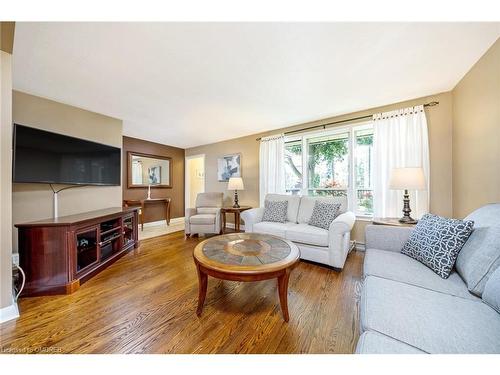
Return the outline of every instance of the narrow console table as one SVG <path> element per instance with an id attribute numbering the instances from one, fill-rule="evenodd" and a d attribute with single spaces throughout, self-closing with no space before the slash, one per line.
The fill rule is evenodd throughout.
<path id="1" fill-rule="evenodd" d="M 123 256 L 127 251 L 138 247 L 138 208 L 123 208 L 117 207 L 62 217 L 15 225 L 18 229 L 20 266 L 26 272 L 26 282 L 22 296 L 33 296 L 59 294 L 69 294 L 77 290 L 80 285 Z"/>
<path id="2" fill-rule="evenodd" d="M 144 217 L 147 204 L 162 203 L 165 205 L 165 218 L 167 226 L 170 224 L 170 214 L 171 198 L 148 198 L 150 199 L 132 200 L 123 200 L 124 207 L 130 207 L 139 206 L 141 210 L 140 211 L 140 216 L 141 230 L 145 229 L 144 228 Z"/>

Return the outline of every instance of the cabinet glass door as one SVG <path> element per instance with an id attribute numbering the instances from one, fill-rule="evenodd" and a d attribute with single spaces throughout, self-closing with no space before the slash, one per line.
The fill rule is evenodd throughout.
<path id="1" fill-rule="evenodd" d="M 126 247 L 132 243 L 134 242 L 134 218 L 135 217 L 131 216 L 123 219 L 123 246 Z"/>
<path id="2" fill-rule="evenodd" d="M 98 245 L 97 241 L 98 235 L 98 231 L 97 227 L 82 231 L 76 234 L 76 249 L 77 257 L 76 271 L 79 272 L 89 266 L 97 262 L 98 260 Z"/>

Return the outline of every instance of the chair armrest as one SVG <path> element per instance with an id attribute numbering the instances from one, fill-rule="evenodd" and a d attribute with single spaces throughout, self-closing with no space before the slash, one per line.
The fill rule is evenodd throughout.
<path id="1" fill-rule="evenodd" d="M 333 220 L 329 227 L 328 239 L 329 245 L 329 259 L 328 264 L 333 267 L 342 269 L 345 263 L 346 257 L 350 250 L 350 232 L 354 225 L 356 217 L 354 213 L 349 211 L 340 215 Z"/>
<path id="2" fill-rule="evenodd" d="M 348 211 L 340 215 L 335 218 L 330 225 L 329 230 L 329 234 L 342 234 L 351 231 L 354 225 L 356 218 L 353 212 Z"/>
<path id="3" fill-rule="evenodd" d="M 185 213 L 185 219 L 190 219 L 188 218 L 196 214 L 197 211 L 196 208 L 186 208 Z"/>
<path id="4" fill-rule="evenodd" d="M 221 223 L 222 219 L 221 214 L 221 209 L 220 207 L 216 209 L 214 215 L 215 213 L 215 229 L 217 232 L 221 230 Z"/>
<path id="5" fill-rule="evenodd" d="M 413 230 L 413 227 L 402 227 L 383 225 L 368 225 L 365 230 L 365 235 L 366 249 L 373 248 L 397 252 L 400 252 L 405 242 L 406 242 Z"/>
<path id="6" fill-rule="evenodd" d="M 241 218 L 243 219 L 245 227 L 245 231 L 248 232 L 252 232 L 253 230 L 253 225 L 262 221 L 262 219 L 264 212 L 264 208 L 254 208 L 252 209 L 246 210 L 241 213 Z"/>

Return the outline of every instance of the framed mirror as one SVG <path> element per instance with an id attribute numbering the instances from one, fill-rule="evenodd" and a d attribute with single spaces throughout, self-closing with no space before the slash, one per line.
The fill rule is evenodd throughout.
<path id="1" fill-rule="evenodd" d="M 159 188 L 172 188 L 172 159 L 169 157 L 146 154 L 134 152 L 128 152 L 128 188 L 144 188 L 149 186 Z"/>

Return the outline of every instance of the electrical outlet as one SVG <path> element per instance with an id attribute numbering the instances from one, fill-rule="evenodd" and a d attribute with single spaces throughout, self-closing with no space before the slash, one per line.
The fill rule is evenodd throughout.
<path id="1" fill-rule="evenodd" d="M 12 263 L 16 265 L 19 265 L 19 254 L 17 253 L 13 253 L 12 256 Z"/>

